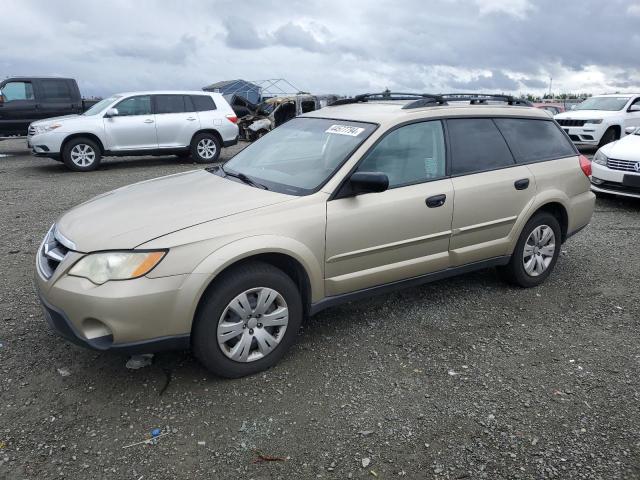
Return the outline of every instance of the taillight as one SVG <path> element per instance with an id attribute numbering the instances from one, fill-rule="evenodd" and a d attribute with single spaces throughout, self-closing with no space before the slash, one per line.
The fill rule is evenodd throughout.
<path id="1" fill-rule="evenodd" d="M 227 114 L 226 117 L 229 121 L 235 124 L 235 122 L 236 124 L 238 119 L 236 115 Z"/>
<path id="2" fill-rule="evenodd" d="M 592 167 L 591 163 L 593 163 L 585 156 L 580 154 L 579 159 L 580 166 L 584 174 L 589 178 L 592 174 Z"/>

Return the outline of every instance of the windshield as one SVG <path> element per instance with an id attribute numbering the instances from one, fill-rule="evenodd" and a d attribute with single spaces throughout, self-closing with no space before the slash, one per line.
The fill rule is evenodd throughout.
<path id="1" fill-rule="evenodd" d="M 626 104 L 629 101 L 630 97 L 592 97 L 577 105 L 573 110 L 592 110 L 615 111 L 621 110 Z"/>
<path id="2" fill-rule="evenodd" d="M 113 96 L 102 100 L 94 105 L 82 114 L 86 116 L 96 115 L 102 111 L 109 105 L 121 97 Z"/>
<path id="3" fill-rule="evenodd" d="M 373 124 L 341 120 L 310 118 L 296 118 L 275 129 L 240 152 L 224 165 L 224 170 L 236 174 L 243 174 L 272 190 L 295 195 L 305 195 L 313 192 L 326 182 L 356 148 L 378 127 Z"/>

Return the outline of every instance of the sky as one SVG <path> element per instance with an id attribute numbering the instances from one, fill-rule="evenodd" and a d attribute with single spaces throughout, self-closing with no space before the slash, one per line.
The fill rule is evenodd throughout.
<path id="1" fill-rule="evenodd" d="M 548 90 L 551 77 L 553 93 L 640 91 L 640 0 L 356 0 L 288 1 L 262 0 L 100 1 L 2 0 L 0 7 L 0 77 L 48 75 L 76 77 L 85 96 L 102 96 L 123 91 L 161 89 L 199 89 L 215 81 L 240 78 L 247 80 L 285 78 L 298 89 L 315 93 L 352 94 L 385 90 L 436 93 L 470 91 L 541 94 Z"/>

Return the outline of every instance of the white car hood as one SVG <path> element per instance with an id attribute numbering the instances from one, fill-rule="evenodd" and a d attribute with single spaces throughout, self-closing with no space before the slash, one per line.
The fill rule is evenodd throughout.
<path id="1" fill-rule="evenodd" d="M 574 111 L 564 112 L 556 115 L 553 117 L 557 120 L 562 119 L 582 120 L 593 119 L 597 119 L 611 117 L 620 115 L 621 111 L 588 110 L 572 110 Z"/>
<path id="2" fill-rule="evenodd" d="M 81 117 L 81 115 L 75 114 L 71 114 L 69 115 L 48 118 L 32 122 L 31 126 L 32 125 L 36 126 L 45 124 L 56 123 L 63 123 L 63 121 L 72 119 L 76 119 Z M 81 118 L 86 118 L 85 116 Z"/>
<path id="3" fill-rule="evenodd" d="M 637 161 L 640 162 L 640 135 L 632 134 L 624 137 L 620 140 L 608 144 L 602 147 L 601 150 L 607 157 L 619 160 Z"/>

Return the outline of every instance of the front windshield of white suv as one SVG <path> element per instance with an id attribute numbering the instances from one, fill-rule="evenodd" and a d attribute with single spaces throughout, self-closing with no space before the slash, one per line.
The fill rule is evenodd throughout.
<path id="1" fill-rule="evenodd" d="M 618 111 L 624 108 L 624 107 L 631 97 L 592 97 L 576 106 L 574 110 L 591 110 L 614 111 Z"/>
<path id="2" fill-rule="evenodd" d="M 114 96 L 107 98 L 100 101 L 87 110 L 82 115 L 86 116 L 90 116 L 95 115 L 101 112 L 109 105 L 117 100 L 120 96 Z"/>
<path id="3" fill-rule="evenodd" d="M 295 118 L 280 126 L 247 147 L 225 163 L 222 170 L 218 169 L 214 172 L 224 177 L 225 173 L 232 177 L 242 177 L 250 183 L 283 193 L 301 195 L 312 193 L 325 183 L 344 162 L 365 140 L 377 128 L 375 124 L 342 120 L 311 118 Z"/>

